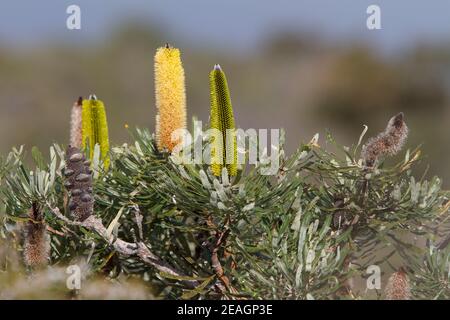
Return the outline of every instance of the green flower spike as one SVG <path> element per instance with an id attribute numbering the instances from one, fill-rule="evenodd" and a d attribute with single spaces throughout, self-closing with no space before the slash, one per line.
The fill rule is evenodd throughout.
<path id="1" fill-rule="evenodd" d="M 235 124 L 232 106 L 226 76 L 219 65 L 215 65 L 209 76 L 210 84 L 210 102 L 211 106 L 210 123 L 211 129 L 217 129 L 222 134 L 222 142 L 213 137 L 211 141 L 211 170 L 215 176 L 221 176 L 223 166 L 226 166 L 229 176 L 236 176 L 237 172 L 237 147 L 235 131 Z"/>
<path id="2" fill-rule="evenodd" d="M 103 102 L 97 99 L 96 95 L 91 95 L 88 100 L 83 100 L 82 107 L 82 136 L 83 148 L 89 150 L 89 155 L 90 159 L 93 159 L 95 145 L 98 144 L 100 148 L 100 158 L 104 164 L 104 168 L 108 169 L 110 163 L 109 152 L 109 144 L 108 127 L 105 109 Z"/>

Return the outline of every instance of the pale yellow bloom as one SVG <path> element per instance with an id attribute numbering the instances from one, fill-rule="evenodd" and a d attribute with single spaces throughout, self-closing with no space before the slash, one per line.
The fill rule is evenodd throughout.
<path id="1" fill-rule="evenodd" d="M 186 129 L 186 104 L 185 81 L 184 70 L 182 66 L 180 55 L 180 50 L 167 46 L 158 49 L 155 56 L 155 90 L 157 111 L 156 124 L 156 133 L 158 149 L 162 151 L 166 150 L 171 152 L 176 145 L 180 142 L 179 139 L 172 140 L 172 134 L 176 129 Z"/>

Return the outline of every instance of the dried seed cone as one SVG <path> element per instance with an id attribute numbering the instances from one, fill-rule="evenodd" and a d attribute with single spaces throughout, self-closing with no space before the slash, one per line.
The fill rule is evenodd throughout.
<path id="1" fill-rule="evenodd" d="M 403 113 L 400 113 L 391 118 L 385 130 L 374 138 L 372 138 L 363 146 L 361 155 L 364 162 L 367 167 L 374 167 L 380 159 L 387 156 L 394 156 L 401 150 L 408 136 L 408 128 L 405 122 Z"/>
<path id="2" fill-rule="evenodd" d="M 46 225 L 44 222 L 43 216 L 37 204 L 33 203 L 33 205 L 29 212 L 29 218 L 33 221 L 27 221 L 24 227 L 24 261 L 27 266 L 34 268 L 42 267 L 48 264 L 50 253 L 50 248 L 49 237 L 46 230 Z"/>
<path id="3" fill-rule="evenodd" d="M 219 65 L 215 65 L 209 76 L 210 84 L 210 102 L 211 106 L 210 121 L 210 125 L 211 129 L 216 129 L 220 131 L 222 135 L 222 141 L 215 141 L 215 139 L 211 142 L 212 146 L 211 155 L 211 170 L 215 176 L 220 176 L 225 165 L 230 176 L 235 176 L 237 173 L 237 144 L 235 132 L 235 121 L 226 76 Z M 227 158 L 232 160 L 227 162 Z"/>
<path id="4" fill-rule="evenodd" d="M 82 147 L 82 97 L 80 97 L 77 102 L 75 102 L 72 108 L 71 113 L 70 139 L 70 144 L 75 147 L 80 148 Z"/>
<path id="5" fill-rule="evenodd" d="M 400 270 L 392 274 L 388 281 L 385 290 L 385 295 L 387 300 L 411 300 L 411 294 L 410 283 L 409 278 L 404 270 L 401 268 Z"/>
<path id="6" fill-rule="evenodd" d="M 93 212 L 94 199 L 92 185 L 92 173 L 89 161 L 86 161 L 84 154 L 77 148 L 69 146 L 66 151 L 66 166 L 64 172 L 66 179 L 64 184 L 69 193 L 69 200 L 68 207 L 73 217 L 78 221 L 83 221 L 90 216 Z"/>
<path id="7" fill-rule="evenodd" d="M 185 77 L 179 50 L 166 45 L 166 47 L 159 48 L 156 53 L 154 60 L 155 76 L 155 94 L 157 111 L 156 124 L 156 130 L 157 146 L 160 151 L 168 150 L 170 153 L 176 145 L 181 142 L 179 138 L 172 141 L 172 134 L 176 129 L 186 129 L 186 104 L 185 81 Z"/>

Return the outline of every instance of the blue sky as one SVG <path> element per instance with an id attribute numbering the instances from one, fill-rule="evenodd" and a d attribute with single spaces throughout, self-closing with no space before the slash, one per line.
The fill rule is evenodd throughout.
<path id="1" fill-rule="evenodd" d="M 51 39 L 63 39 L 67 41 L 100 37 L 128 18 L 145 21 L 152 25 L 163 25 L 175 36 L 194 43 L 201 43 L 240 49 L 251 48 L 268 35 L 282 29 L 304 32 L 314 31 L 335 42 L 356 38 L 362 39 L 379 47 L 383 50 L 394 50 L 421 41 L 450 42 L 450 0 L 419 1 L 397 0 L 370 1 L 362 0 L 230 0 L 223 1 L 209 0 L 77 0 L 43 0 L 39 1 L 25 0 L 2 0 L 0 6 L 0 45 L 23 45 L 47 42 Z M 82 10 L 82 31 L 68 31 L 65 27 L 66 9 L 69 4 L 78 4 Z M 371 4 L 380 5 L 382 12 L 382 30 L 370 31 L 366 29 L 366 8 Z"/>

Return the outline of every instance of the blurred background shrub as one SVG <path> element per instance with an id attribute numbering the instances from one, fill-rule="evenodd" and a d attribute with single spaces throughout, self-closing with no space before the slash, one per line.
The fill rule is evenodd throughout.
<path id="1" fill-rule="evenodd" d="M 440 2 L 425 5 L 411 4 L 407 15 L 400 17 L 405 1 L 390 3 L 381 0 L 383 30 L 368 31 L 365 27 L 367 1 L 356 4 L 345 1 L 283 1 L 266 5 L 254 0 L 242 4 L 234 0 L 215 9 L 207 0 L 184 3 L 169 1 L 163 5 L 155 1 L 91 1 L 79 0 L 82 11 L 82 31 L 65 30 L 65 8 L 70 4 L 63 1 L 57 5 L 49 1 L 30 5 L 25 11 L 23 1 L 3 5 L 0 28 L 0 153 L 5 154 L 12 146 L 24 144 L 30 149 L 35 144 L 45 152 L 52 141 L 68 143 L 70 107 L 79 96 L 94 93 L 106 104 L 112 143 L 117 145 L 131 140 L 124 125 L 154 128 L 155 108 L 153 77 L 153 56 L 156 48 L 167 42 L 181 48 L 186 74 L 188 109 L 188 119 L 194 114 L 207 123 L 209 111 L 208 73 L 215 63 L 220 63 L 228 76 L 237 125 L 243 128 L 286 128 L 288 150 L 293 151 L 301 141 L 308 141 L 317 131 L 323 135 L 328 128 L 342 143 L 355 143 L 365 123 L 371 136 L 379 131 L 393 114 L 403 111 L 411 131 L 409 148 L 424 142 L 423 151 L 429 156 L 430 174 L 438 174 L 444 178 L 444 185 L 449 188 L 450 92 L 450 33 L 442 34 L 443 27 L 450 25 L 446 18 L 450 5 Z"/>

